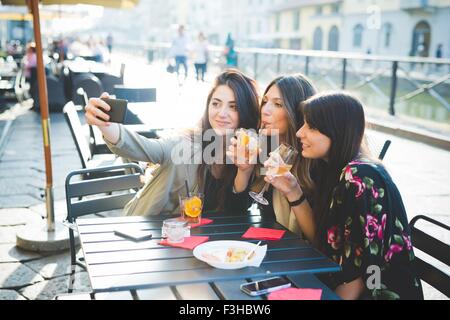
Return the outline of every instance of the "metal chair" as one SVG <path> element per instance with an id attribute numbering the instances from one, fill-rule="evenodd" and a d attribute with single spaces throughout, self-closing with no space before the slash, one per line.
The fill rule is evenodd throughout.
<path id="1" fill-rule="evenodd" d="M 84 216 L 112 210 L 122 209 L 134 196 L 137 191 L 142 185 L 140 177 L 144 173 L 138 164 L 131 163 L 121 165 L 78 170 L 69 173 L 66 178 L 65 184 L 67 211 L 67 215 L 66 224 L 69 228 L 70 253 L 71 257 L 71 272 L 68 293 L 72 292 L 75 279 L 75 271 L 76 265 L 86 269 L 85 265 L 81 260 L 76 258 L 76 245 L 74 232 L 76 228 L 74 224 L 77 218 Z M 88 180 L 72 181 L 75 176 L 104 176 L 101 178 L 95 178 Z M 106 177 L 108 172 L 121 172 L 124 174 L 120 175 Z M 129 191 L 125 193 L 111 194 L 118 191 Z M 90 197 L 96 195 L 94 198 Z"/>
<path id="2" fill-rule="evenodd" d="M 450 263 L 450 245 L 441 241 L 419 229 L 414 225 L 420 220 L 425 220 L 445 230 L 450 231 L 450 227 L 429 217 L 422 215 L 418 215 L 411 220 L 409 224 L 411 232 L 412 243 L 414 247 L 440 261 L 444 263 L 449 267 Z M 417 277 L 426 282 L 448 297 L 450 297 L 450 275 L 442 271 L 430 263 L 416 257 L 414 261 L 414 267 Z"/>
<path id="3" fill-rule="evenodd" d="M 79 155 L 82 166 L 85 169 L 117 164 L 121 164 L 121 158 L 119 158 L 113 154 L 99 154 L 93 155 L 87 140 L 74 103 L 71 101 L 64 106 L 63 111 L 66 120 L 68 124 L 74 141 Z M 83 179 L 98 178 L 100 173 L 98 174 L 87 174 L 83 176 Z M 106 176 L 121 174 L 121 172 L 109 172 Z"/>
<path id="4" fill-rule="evenodd" d="M 128 87 L 121 85 L 114 85 L 114 93 L 117 99 L 125 99 L 129 102 L 156 102 L 156 88 L 138 88 Z"/>
<path id="5" fill-rule="evenodd" d="M 80 74 L 73 77 L 74 81 L 72 96 L 73 97 L 73 101 L 76 105 L 80 105 L 84 103 L 84 99 L 80 99 L 79 95 L 77 93 L 77 89 L 82 88 L 86 93 L 88 98 L 94 97 L 98 97 L 102 94 L 104 90 L 101 82 L 95 75 L 88 73 L 84 74 Z"/>
<path id="6" fill-rule="evenodd" d="M 89 136 L 88 141 L 91 152 L 93 155 L 98 154 L 108 154 L 112 153 L 106 144 L 101 136 L 100 130 L 97 128 L 89 124 L 87 124 L 89 131 Z M 76 93 L 81 98 L 84 103 L 83 105 L 86 106 L 88 103 L 88 99 L 89 99 L 87 94 L 81 86 L 80 88 L 78 88 Z"/>
<path id="7" fill-rule="evenodd" d="M 48 106 L 50 112 L 61 112 L 63 108 L 67 101 L 65 97 L 63 84 L 59 79 L 52 75 L 47 75 L 46 79 L 48 94 Z M 34 82 L 31 86 L 30 90 L 30 94 L 34 101 L 33 110 L 40 111 L 39 93 L 38 86 L 38 82 L 34 80 Z"/>
<path id="8" fill-rule="evenodd" d="M 115 75 L 108 74 L 104 74 L 100 79 L 103 86 L 104 91 L 112 94 L 114 91 L 114 87 L 117 85 L 123 85 L 123 78 L 115 76 Z"/>

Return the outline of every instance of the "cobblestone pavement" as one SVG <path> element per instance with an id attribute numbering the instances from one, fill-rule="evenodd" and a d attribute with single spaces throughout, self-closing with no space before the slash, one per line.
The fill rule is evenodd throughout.
<path id="1" fill-rule="evenodd" d="M 0 300 L 43 299 L 52 299 L 55 295 L 67 292 L 70 259 L 67 251 L 49 255 L 43 255 L 18 249 L 15 245 L 15 237 L 17 230 L 27 223 L 42 220 L 46 213 L 43 197 L 45 182 L 45 169 L 43 159 L 42 135 L 39 114 L 25 110 L 18 110 L 19 117 L 15 119 L 11 132 L 0 161 Z M 400 190 L 410 219 L 417 214 L 425 214 L 450 225 L 449 201 L 450 197 L 450 152 L 420 143 L 369 130 L 368 135 L 374 150 L 380 147 L 387 138 L 393 141 L 384 161 Z M 143 69 L 142 64 L 132 63 L 127 64 L 126 84 L 144 83 L 157 87 L 158 99 L 164 106 L 164 110 L 176 126 L 191 126 L 202 113 L 209 84 L 190 81 L 179 87 L 173 75 L 169 75 L 158 69 Z M 69 130 L 61 113 L 51 113 L 51 138 L 56 220 L 62 220 L 66 213 L 64 191 L 64 178 L 70 171 L 80 168 L 81 164 Z M 77 280 L 75 286 L 77 293 L 90 291 L 86 271 L 77 270 Z M 426 285 L 426 297 L 430 299 L 446 299 L 442 295 Z M 441 236 L 446 242 L 450 244 L 450 234 L 440 233 L 433 226 L 424 226 L 425 230 Z"/>

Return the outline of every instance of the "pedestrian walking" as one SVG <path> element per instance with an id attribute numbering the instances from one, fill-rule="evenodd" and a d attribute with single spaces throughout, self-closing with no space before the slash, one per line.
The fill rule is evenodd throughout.
<path id="1" fill-rule="evenodd" d="M 106 39 L 106 44 L 110 55 L 112 53 L 113 43 L 113 37 L 111 33 L 109 34 L 108 35 Z"/>
<path id="2" fill-rule="evenodd" d="M 228 33 L 228 34 L 225 46 L 225 51 L 226 63 L 227 67 L 237 67 L 237 52 L 235 51 L 234 44 L 235 46 L 234 41 L 232 38 L 231 33 Z"/>
<path id="3" fill-rule="evenodd" d="M 197 81 L 204 81 L 204 77 L 207 69 L 207 64 L 209 56 L 208 49 L 208 43 L 204 34 L 200 32 L 197 40 L 194 45 L 193 51 L 194 55 L 194 64 L 196 71 L 196 77 Z"/>
<path id="4" fill-rule="evenodd" d="M 180 25 L 178 29 L 178 36 L 173 40 L 172 45 L 170 51 L 170 56 L 175 58 L 175 64 L 176 62 L 175 71 L 176 71 L 178 80 L 180 75 L 180 65 L 182 65 L 184 69 L 184 79 L 186 79 L 188 74 L 187 58 L 189 50 L 189 42 L 188 38 L 185 34 L 185 29 L 183 25 Z"/>

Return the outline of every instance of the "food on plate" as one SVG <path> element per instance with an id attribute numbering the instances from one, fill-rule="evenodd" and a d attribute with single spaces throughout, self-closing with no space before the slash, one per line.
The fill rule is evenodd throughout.
<path id="1" fill-rule="evenodd" d="M 243 248 L 229 248 L 226 255 L 226 262 L 242 262 L 246 256 L 250 251 Z"/>
<path id="2" fill-rule="evenodd" d="M 232 263 L 237 262 L 243 262 L 245 258 L 250 251 L 250 250 L 242 248 L 230 247 L 231 248 L 211 251 L 205 252 L 201 255 L 205 258 L 211 261 L 220 262 Z M 254 258 L 252 254 L 249 259 Z"/>

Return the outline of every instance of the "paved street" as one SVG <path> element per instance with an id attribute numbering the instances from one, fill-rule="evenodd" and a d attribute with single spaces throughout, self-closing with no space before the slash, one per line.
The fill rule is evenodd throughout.
<path id="1" fill-rule="evenodd" d="M 34 112 L 23 110 L 18 110 L 21 114 L 15 120 L 0 160 L 0 299 L 51 299 L 55 294 L 67 292 L 69 260 L 68 252 L 48 256 L 23 251 L 15 248 L 15 234 L 20 227 L 27 223 L 42 219 L 46 213 L 43 197 L 43 191 L 45 184 L 45 173 L 40 115 Z M 393 140 L 384 162 L 401 192 L 410 219 L 415 215 L 424 214 L 450 225 L 450 184 L 450 152 L 417 142 L 373 131 L 368 131 L 369 140 L 375 150 L 387 139 Z M 146 83 L 157 88 L 157 98 L 161 103 L 161 110 L 175 127 L 183 127 L 193 125 L 201 115 L 204 109 L 209 83 L 198 83 L 190 78 L 181 88 L 177 83 L 175 75 L 165 73 L 162 65 L 149 66 L 138 60 L 127 60 L 125 82 L 130 85 Z M 71 171 L 82 167 L 68 127 L 61 113 L 51 114 L 51 137 L 56 218 L 61 221 L 65 216 L 64 178 Z M 76 287 L 77 291 L 90 291 L 85 271 L 78 270 Z M 427 287 L 426 292 L 428 298 L 442 299 L 444 297 Z M 450 233 L 437 234 L 450 243 Z M 424 226 L 425 230 L 436 234 L 435 227 Z"/>

